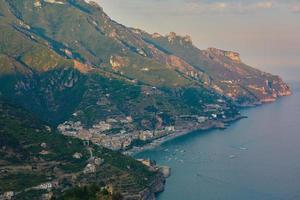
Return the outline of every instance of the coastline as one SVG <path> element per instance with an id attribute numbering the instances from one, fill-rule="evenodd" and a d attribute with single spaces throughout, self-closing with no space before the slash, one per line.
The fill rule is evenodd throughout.
<path id="1" fill-rule="evenodd" d="M 240 114 L 237 114 L 237 115 L 231 118 L 223 119 L 217 119 L 209 120 L 204 124 L 196 125 L 193 127 L 186 128 L 184 127 L 177 127 L 177 129 L 174 133 L 158 138 L 155 139 L 149 143 L 144 145 L 140 147 L 134 147 L 128 150 L 123 151 L 120 153 L 134 157 L 137 154 L 144 151 L 152 149 L 161 145 L 166 142 L 185 135 L 198 131 L 205 131 L 217 129 L 225 129 L 231 124 L 235 122 L 248 117 Z M 261 99 L 258 101 L 250 103 L 236 105 L 240 108 L 243 109 L 258 107 L 267 104 L 273 103 L 281 98 L 289 96 L 291 96 L 293 93 L 290 87 L 288 91 L 281 92 L 280 95 L 270 99 L 270 98 Z"/>
<path id="2" fill-rule="evenodd" d="M 192 128 L 182 128 L 178 130 L 173 133 L 154 140 L 147 144 L 141 147 L 133 147 L 132 149 L 122 152 L 123 154 L 133 156 L 133 157 L 137 154 L 147 150 L 150 150 L 159 146 L 166 142 L 185 135 L 190 134 L 197 131 L 207 131 L 217 129 L 225 129 L 233 123 L 245 118 L 248 116 L 238 115 L 232 118 L 221 120 L 210 120 L 208 121 L 204 124 L 199 125 Z"/>
<path id="3" fill-rule="evenodd" d="M 172 134 L 167 135 L 163 137 L 156 139 L 149 143 L 141 147 L 135 147 L 129 150 L 122 152 L 125 154 L 134 157 L 139 153 L 155 148 L 165 143 L 166 142 L 185 135 L 190 134 L 197 131 L 206 131 L 218 129 L 225 129 L 231 125 L 231 124 L 240 120 L 249 117 L 239 114 L 234 117 L 226 119 L 218 120 L 208 120 L 206 124 L 204 125 L 196 126 L 192 128 L 183 128 L 176 131 Z M 167 176 L 165 178 L 152 185 L 151 186 L 150 193 L 151 195 L 144 199 L 151 200 L 155 200 L 157 195 L 158 194 L 164 191 L 164 186 L 166 183 Z M 257 107 L 266 104 L 273 103 L 271 102 L 265 102 L 263 103 L 256 103 L 240 106 L 240 108 L 244 109 Z M 159 187 L 159 190 L 153 190 L 153 188 Z M 285 96 L 289 96 L 291 95 L 287 95 Z M 283 95 L 281 98 L 284 97 Z M 277 100 L 280 98 L 276 99 Z"/>
<path id="4" fill-rule="evenodd" d="M 294 110 L 295 106 L 299 104 L 296 99 L 290 98 L 278 98 L 277 103 L 267 103 L 261 104 L 265 107 L 256 106 L 248 107 L 251 112 L 240 112 L 244 115 L 249 116 L 249 120 L 239 122 L 225 131 L 213 134 L 214 131 L 205 132 L 205 136 L 203 138 L 200 132 L 193 135 L 177 139 L 173 142 L 167 143 L 161 147 L 156 148 L 154 152 L 150 151 L 142 155 L 138 154 L 136 157 L 150 158 L 154 160 L 158 159 L 158 163 L 163 163 L 168 165 L 175 170 L 172 180 L 167 180 L 166 185 L 166 191 L 157 199 L 181 199 L 185 195 L 180 196 L 180 191 L 176 191 L 177 187 L 181 189 L 183 194 L 191 191 L 193 196 L 200 195 L 204 192 L 206 188 L 213 188 L 209 191 L 214 191 L 219 182 L 212 184 L 202 177 L 213 177 L 218 169 L 222 175 L 224 187 L 220 187 L 220 193 L 225 196 L 228 191 L 241 191 L 240 199 L 246 196 L 243 190 L 237 190 L 234 185 L 224 191 L 223 189 L 227 183 L 228 177 L 230 178 L 236 169 L 244 174 L 243 177 L 234 176 L 235 180 L 244 181 L 243 184 L 248 184 L 247 175 L 252 173 L 254 168 L 251 166 L 245 169 L 245 161 L 258 164 L 260 160 L 263 164 L 263 168 L 255 168 L 255 174 L 256 178 L 252 180 L 251 184 L 258 184 L 266 178 L 272 179 L 272 177 L 276 176 L 281 169 L 280 162 L 277 158 L 276 154 L 281 153 L 282 149 L 276 147 L 285 147 L 285 155 L 290 155 L 289 143 L 285 142 L 281 144 L 282 137 L 281 132 L 288 129 L 293 125 L 293 130 L 286 132 L 293 138 L 297 133 L 297 121 L 294 116 L 297 116 L 298 112 Z M 271 158 L 272 164 L 279 163 L 276 168 L 277 170 L 273 171 L 269 174 L 269 162 L 264 162 L 267 156 L 268 160 L 270 147 L 275 148 L 275 152 Z M 283 120 L 283 126 L 279 123 L 275 123 L 275 128 L 272 130 L 267 129 L 269 124 L 275 121 L 280 122 Z M 270 191 L 276 192 L 277 187 L 281 183 L 274 183 Z M 215 197 L 214 192 L 202 195 L 206 198 Z M 284 184 L 293 183 L 293 178 L 286 178 Z M 297 174 L 297 170 L 294 170 L 293 164 L 289 165 L 292 170 L 291 175 Z M 252 142 L 252 138 L 257 138 L 262 136 L 263 140 Z M 293 147 L 297 147 L 297 141 L 299 137 L 293 139 Z M 191 190 L 189 185 L 192 179 L 195 186 Z M 198 190 L 197 184 L 203 184 L 203 190 Z M 291 124 L 288 116 L 293 115 L 293 123 Z M 249 199 L 253 198 L 251 190 L 248 195 Z M 264 156 L 254 156 L 262 151 Z M 166 149 L 167 147 L 168 151 L 161 154 L 160 151 Z M 286 189 L 280 191 L 284 197 Z M 263 190 L 259 198 L 264 198 Z M 270 141 L 270 137 L 274 136 L 274 140 Z M 286 156 L 287 161 L 292 157 Z M 241 129 L 243 132 L 242 137 L 240 134 Z M 295 97 L 300 97 L 298 92 Z M 195 183 L 193 179 L 199 179 Z M 219 165 L 214 169 L 216 163 Z M 291 141 L 289 138 L 284 141 Z M 219 148 L 215 151 L 216 145 Z M 225 167 L 218 167 L 225 164 Z M 262 175 L 261 170 L 265 170 Z M 270 189 L 267 185 L 265 189 Z M 213 141 L 214 145 L 209 144 Z M 274 116 L 269 119 L 268 116 Z M 207 136 L 211 134 L 215 136 Z M 182 149 L 184 153 L 180 153 Z M 176 194 L 174 196 L 173 190 Z M 297 191 L 292 189 L 291 191 Z"/>

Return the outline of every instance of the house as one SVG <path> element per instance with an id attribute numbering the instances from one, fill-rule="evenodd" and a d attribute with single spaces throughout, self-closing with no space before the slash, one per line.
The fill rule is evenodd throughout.
<path id="1" fill-rule="evenodd" d="M 53 186 L 51 182 L 45 182 L 47 183 L 43 183 L 33 188 L 33 189 L 40 190 L 47 190 L 52 189 Z"/>
<path id="2" fill-rule="evenodd" d="M 139 139 L 145 141 L 150 139 L 153 138 L 154 135 L 152 134 L 154 133 L 148 130 L 147 130 L 145 131 L 140 132 L 139 137 Z"/>
<path id="3" fill-rule="evenodd" d="M 108 123 L 117 123 L 118 121 L 117 120 L 112 118 L 109 118 L 105 121 Z"/>
<path id="4" fill-rule="evenodd" d="M 12 191 L 8 191 L 4 193 L 2 197 L 3 197 L 4 200 L 11 200 L 14 196 L 14 192 Z M 1 197 L 0 195 L 0 199 L 3 199 Z"/>
<path id="5" fill-rule="evenodd" d="M 171 132 L 175 131 L 175 127 L 173 126 L 169 126 L 165 127 L 165 130 L 169 132 Z"/>
<path id="6" fill-rule="evenodd" d="M 43 148 L 47 148 L 47 144 L 45 143 L 41 143 L 41 147 Z"/>
<path id="7" fill-rule="evenodd" d="M 74 153 L 72 157 L 76 159 L 81 159 L 82 158 L 82 154 L 77 152 L 75 154 Z"/>
<path id="8" fill-rule="evenodd" d="M 95 173 L 96 172 L 96 168 L 95 164 L 88 163 L 90 164 L 87 164 L 83 171 L 84 174 Z"/>
<path id="9" fill-rule="evenodd" d="M 141 71 L 148 72 L 149 70 L 149 68 L 145 67 L 146 68 L 142 68 Z"/>
<path id="10" fill-rule="evenodd" d="M 36 0 L 34 3 L 34 7 L 36 7 L 40 8 L 42 5 L 40 1 L 38 0 Z"/>
<path id="11" fill-rule="evenodd" d="M 41 150 L 43 151 L 39 152 L 40 155 L 48 155 L 49 153 L 49 152 L 45 150 Z"/>
<path id="12" fill-rule="evenodd" d="M 201 123 L 205 122 L 207 119 L 207 117 L 202 116 L 198 116 L 197 119 L 198 122 Z"/>
<path id="13" fill-rule="evenodd" d="M 128 123 L 132 123 L 133 122 L 133 118 L 131 116 L 127 116 L 126 119 L 128 122 Z"/>

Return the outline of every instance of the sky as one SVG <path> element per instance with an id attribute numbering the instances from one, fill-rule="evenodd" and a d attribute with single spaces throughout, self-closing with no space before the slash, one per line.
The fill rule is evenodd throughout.
<path id="1" fill-rule="evenodd" d="M 105 12 L 113 19 L 120 23 L 130 27 L 140 28 L 150 33 L 159 32 L 157 33 L 166 34 L 172 31 L 182 35 L 189 35 L 193 38 L 193 43 L 201 49 L 205 49 L 209 47 L 215 47 L 227 50 L 231 50 L 239 52 L 243 61 L 248 64 L 263 70 L 281 75 L 286 79 L 291 80 L 300 80 L 300 0 L 225 0 L 221 1 L 217 0 L 95 0 L 103 7 Z"/>

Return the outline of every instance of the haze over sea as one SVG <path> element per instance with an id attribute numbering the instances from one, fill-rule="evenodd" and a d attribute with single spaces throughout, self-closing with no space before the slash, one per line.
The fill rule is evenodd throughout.
<path id="1" fill-rule="evenodd" d="M 237 199 L 250 200 L 269 200 L 283 199 L 285 200 L 300 199 L 300 115 L 300 82 L 292 82 L 293 96 L 279 99 L 277 102 L 254 108 L 246 109 L 241 112 L 249 118 L 247 118 L 235 123 L 225 130 L 216 130 L 204 132 L 195 132 L 170 141 L 155 149 L 138 154 L 137 157 L 148 158 L 156 160 L 159 165 L 169 165 L 172 169 L 172 175 L 167 181 L 166 189 L 159 197 L 160 200 L 180 200 L 184 199 L 195 200 L 203 199 L 210 200 L 233 200 Z"/>

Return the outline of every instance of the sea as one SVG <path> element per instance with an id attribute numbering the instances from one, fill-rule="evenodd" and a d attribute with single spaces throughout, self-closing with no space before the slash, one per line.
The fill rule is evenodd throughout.
<path id="1" fill-rule="evenodd" d="M 171 167 L 171 176 L 167 180 L 164 192 L 158 195 L 158 200 L 300 200 L 300 82 L 292 82 L 293 96 L 280 98 L 276 102 L 242 110 L 242 114 L 248 117 L 232 124 L 231 126 L 224 130 L 197 131 L 169 141 L 156 148 L 139 153 L 135 157 L 155 160 L 158 165 L 166 165 Z"/>

